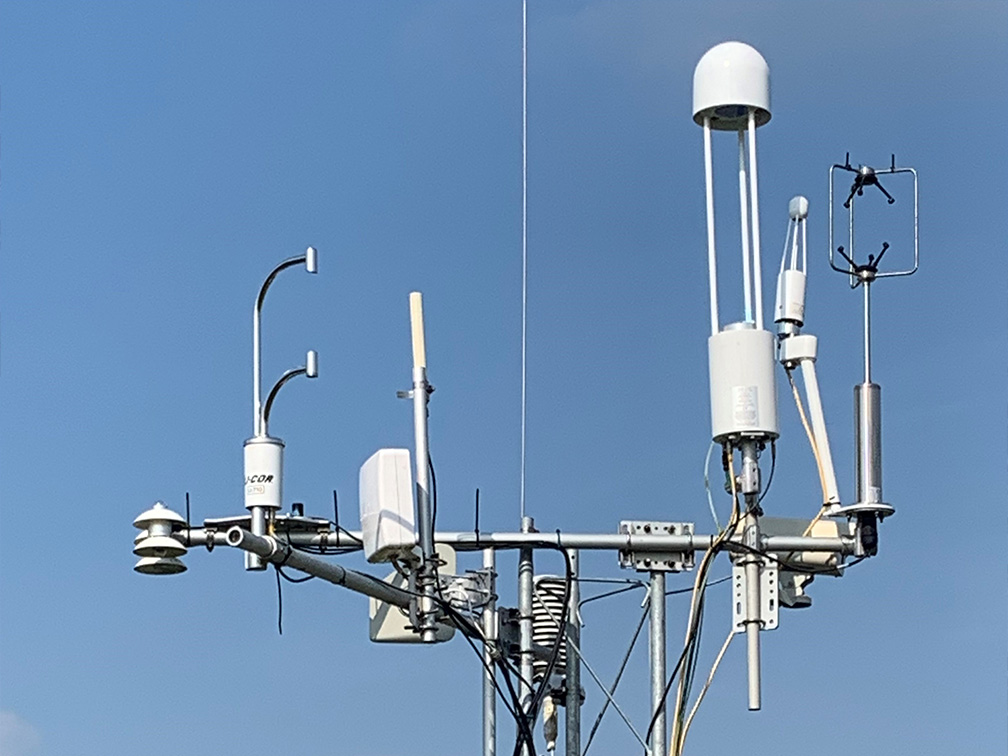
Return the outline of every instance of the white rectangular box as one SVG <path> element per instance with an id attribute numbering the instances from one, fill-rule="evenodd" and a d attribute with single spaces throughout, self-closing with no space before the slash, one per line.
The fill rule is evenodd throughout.
<path id="1" fill-rule="evenodd" d="M 414 510 L 410 452 L 406 449 L 379 449 L 360 467 L 359 482 L 359 500 L 364 553 L 368 561 L 373 563 L 390 561 L 394 557 L 409 552 L 417 541 L 414 526 Z"/>

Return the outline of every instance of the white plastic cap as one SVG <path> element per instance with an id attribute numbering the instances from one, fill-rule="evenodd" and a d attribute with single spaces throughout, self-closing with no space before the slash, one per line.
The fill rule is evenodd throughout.
<path id="1" fill-rule="evenodd" d="M 807 218 L 809 210 L 809 203 L 807 198 L 798 194 L 790 200 L 788 207 L 789 218 L 792 220 L 801 220 Z"/>
<path id="2" fill-rule="evenodd" d="M 171 523 L 181 524 L 185 524 L 186 520 L 182 516 L 167 508 L 162 502 L 157 501 L 152 508 L 145 511 L 134 520 L 133 526 L 142 530 L 146 529 L 153 523 L 162 523 L 168 525 L 170 530 Z"/>
<path id="3" fill-rule="evenodd" d="M 694 121 L 702 126 L 705 118 L 709 118 L 712 130 L 737 130 L 747 127 L 749 109 L 755 109 L 755 126 L 762 126 L 770 120 L 770 86 L 769 67 L 760 53 L 752 47 L 742 42 L 732 41 L 719 44 L 709 50 L 702 56 L 695 69 L 693 83 L 693 103 Z"/>

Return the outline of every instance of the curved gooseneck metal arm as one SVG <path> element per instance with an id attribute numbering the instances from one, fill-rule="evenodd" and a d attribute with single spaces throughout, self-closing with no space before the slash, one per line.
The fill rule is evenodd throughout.
<path id="1" fill-rule="evenodd" d="M 317 251 L 312 247 L 308 247 L 304 254 L 290 258 L 282 262 L 271 271 L 262 284 L 255 302 L 253 317 L 253 388 L 254 436 L 259 437 L 265 434 L 265 424 L 261 398 L 262 393 L 261 384 L 261 312 L 266 293 L 278 274 L 287 268 L 303 263 L 309 273 L 317 273 Z"/>
<path id="2" fill-rule="evenodd" d="M 301 367 L 287 370 L 276 383 L 270 391 L 262 410 L 261 429 L 263 435 L 268 435 L 268 426 L 271 409 L 277 395 L 282 386 L 295 377 L 303 374 L 310 378 L 314 378 L 318 376 L 317 355 L 314 351 L 308 351 L 306 365 Z"/>

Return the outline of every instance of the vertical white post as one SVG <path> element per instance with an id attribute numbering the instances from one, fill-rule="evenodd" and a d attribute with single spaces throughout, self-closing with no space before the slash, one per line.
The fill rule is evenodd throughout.
<path id="1" fill-rule="evenodd" d="M 756 329 L 763 330 L 762 288 L 761 275 L 759 212 L 758 199 L 758 193 L 755 110 L 750 109 L 748 118 L 749 160 L 750 167 L 749 172 L 750 186 L 752 237 L 753 263 L 753 276 L 754 280 Z"/>
<path id="2" fill-rule="evenodd" d="M 709 117 L 704 117 L 703 127 L 704 139 L 707 233 L 711 327 L 712 335 L 717 334 L 719 330 L 717 291 L 714 212 L 711 130 Z"/>
<path id="3" fill-rule="evenodd" d="M 482 628 L 485 640 L 483 644 L 483 653 L 484 667 L 482 692 L 483 696 L 483 756 L 495 756 L 496 736 L 496 715 L 495 662 L 493 656 L 493 649 L 497 636 L 497 622 L 496 601 L 492 598 L 482 608 Z M 495 595 L 496 584 L 495 553 L 492 548 L 485 548 L 483 552 L 483 567 L 491 572 L 490 582 L 491 598 Z"/>

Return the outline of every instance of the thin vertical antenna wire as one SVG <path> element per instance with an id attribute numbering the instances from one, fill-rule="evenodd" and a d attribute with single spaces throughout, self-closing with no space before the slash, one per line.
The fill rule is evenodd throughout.
<path id="1" fill-rule="evenodd" d="M 754 280 L 756 327 L 759 331 L 763 329 L 762 284 L 761 277 L 760 240 L 757 169 L 755 111 L 750 109 L 748 118 L 750 199 L 752 208 L 751 213 L 753 260 L 753 276 Z"/>
<path id="2" fill-rule="evenodd" d="M 520 484 L 520 516 L 523 520 L 525 516 L 526 464 L 526 413 L 527 355 L 527 0 L 523 0 L 522 5 L 522 323 L 521 350 L 522 354 L 521 399 Z"/>
<path id="3" fill-rule="evenodd" d="M 705 175 L 707 226 L 709 281 L 711 328 L 712 335 L 717 334 L 719 329 L 718 313 L 716 265 L 714 214 L 713 191 L 713 179 L 710 117 L 704 117 L 703 127 L 704 143 Z"/>
<path id="4" fill-rule="evenodd" d="M 740 210 L 740 220 L 742 251 L 744 299 L 744 322 L 753 322 L 752 307 L 752 281 L 750 267 L 750 259 L 747 180 L 744 131 L 738 130 L 738 148 L 739 152 L 738 163 Z"/>

